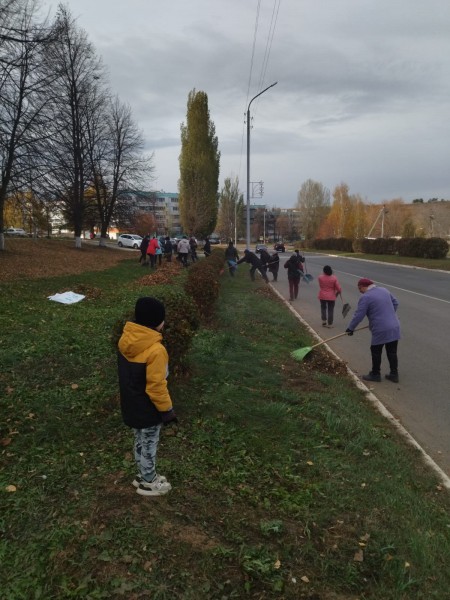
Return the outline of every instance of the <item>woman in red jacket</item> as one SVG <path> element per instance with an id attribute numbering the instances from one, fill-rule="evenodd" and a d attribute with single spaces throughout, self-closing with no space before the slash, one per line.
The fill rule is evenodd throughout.
<path id="1" fill-rule="evenodd" d="M 322 326 L 325 327 L 331 328 L 333 323 L 334 309 L 336 297 L 341 293 L 341 287 L 330 266 L 327 265 L 323 267 L 323 273 L 318 279 L 320 290 L 318 296 L 320 302 L 321 310 Z"/>
<path id="2" fill-rule="evenodd" d="M 160 244 L 155 234 L 154 236 L 150 241 L 147 248 L 147 255 L 149 255 L 150 263 L 150 267 L 152 268 L 156 268 L 156 260 L 158 252 L 158 248 L 160 251 Z"/>

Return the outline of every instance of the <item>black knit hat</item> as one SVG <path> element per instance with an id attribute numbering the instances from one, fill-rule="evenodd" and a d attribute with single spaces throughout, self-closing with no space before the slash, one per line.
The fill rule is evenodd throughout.
<path id="1" fill-rule="evenodd" d="M 137 300 L 135 307 L 135 323 L 151 328 L 155 328 L 161 324 L 165 319 L 165 307 L 160 301 L 152 297 L 142 297 Z"/>

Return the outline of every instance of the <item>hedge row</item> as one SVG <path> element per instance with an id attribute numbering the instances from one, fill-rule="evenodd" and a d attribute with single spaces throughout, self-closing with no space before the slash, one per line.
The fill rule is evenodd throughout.
<path id="1" fill-rule="evenodd" d="M 166 313 L 163 341 L 169 354 L 171 375 L 185 374 L 187 370 L 187 358 L 192 339 L 202 320 L 212 316 L 219 293 L 220 287 L 219 279 L 223 270 L 224 258 L 223 251 L 214 250 L 210 257 L 200 260 L 189 267 L 186 277 L 178 277 L 169 284 L 152 286 L 148 294 L 162 301 L 165 305 Z M 114 324 L 111 339 L 114 349 L 116 349 L 126 321 L 134 321 L 134 309 L 123 314 Z"/>
<path id="2" fill-rule="evenodd" d="M 382 238 L 370 239 L 364 238 L 355 240 L 351 240 L 347 238 L 339 238 L 317 239 L 312 241 L 308 247 L 320 250 L 332 250 L 348 252 L 354 252 L 370 254 L 407 256 L 412 257 L 441 259 L 446 257 L 449 251 L 449 245 L 445 239 L 433 237 L 435 238 L 403 238 L 399 239 L 391 238 Z"/>

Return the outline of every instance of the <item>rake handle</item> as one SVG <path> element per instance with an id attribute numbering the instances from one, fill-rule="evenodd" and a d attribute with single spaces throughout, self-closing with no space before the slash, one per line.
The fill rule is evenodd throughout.
<path id="1" fill-rule="evenodd" d="M 312 346 L 311 345 L 311 349 L 321 345 L 345 335 L 348 335 L 347 332 L 344 332 L 322 341 Z M 363 330 L 368 328 L 369 326 L 370 325 L 365 325 L 367 326 L 364 326 L 354 330 L 354 332 Z"/>

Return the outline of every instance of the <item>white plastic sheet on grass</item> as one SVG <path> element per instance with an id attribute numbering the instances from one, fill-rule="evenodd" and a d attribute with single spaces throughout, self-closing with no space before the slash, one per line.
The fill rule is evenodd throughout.
<path id="1" fill-rule="evenodd" d="M 58 293 L 48 297 L 48 299 L 54 301 L 65 304 L 71 304 L 76 303 L 84 299 L 85 295 L 78 294 L 71 291 L 62 293 Z"/>

